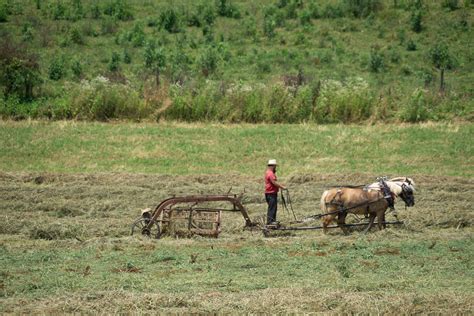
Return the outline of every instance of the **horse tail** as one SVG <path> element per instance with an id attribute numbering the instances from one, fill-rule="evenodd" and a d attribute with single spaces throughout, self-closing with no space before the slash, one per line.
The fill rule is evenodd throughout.
<path id="1" fill-rule="evenodd" d="M 326 212 L 324 211 L 328 211 L 327 210 L 326 198 L 329 193 L 329 190 L 325 190 L 327 191 L 324 191 L 321 197 L 320 203 L 320 207 L 321 211 Z"/>

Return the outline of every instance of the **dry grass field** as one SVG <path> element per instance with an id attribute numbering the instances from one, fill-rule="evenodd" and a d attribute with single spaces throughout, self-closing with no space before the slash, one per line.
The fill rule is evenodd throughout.
<path id="1" fill-rule="evenodd" d="M 231 172 L 232 153 L 224 151 L 221 163 L 222 174 L 173 174 L 132 172 L 136 165 L 124 163 L 127 172 L 110 172 L 107 167 L 90 172 L 60 172 L 51 168 L 33 171 L 34 166 L 25 164 L 22 172 L 18 162 L 9 162 L 16 170 L 8 170 L 3 159 L 0 178 L 0 312 L 5 313 L 152 313 L 156 312 L 283 313 L 299 312 L 374 313 L 472 313 L 474 298 L 474 251 L 472 221 L 472 158 L 466 154 L 472 151 L 471 140 L 463 139 L 467 147 L 455 150 L 456 143 L 444 144 L 454 128 L 409 126 L 421 136 L 426 128 L 445 137 L 433 139 L 418 136 L 420 157 L 412 163 L 422 165 L 423 149 L 432 146 L 443 146 L 458 153 L 457 167 L 447 163 L 446 169 L 435 169 L 436 162 L 426 159 L 425 168 L 439 171 L 409 173 L 417 183 L 416 205 L 406 210 L 400 201 L 397 205 L 400 219 L 406 224 L 363 235 L 358 229 L 346 236 L 336 229 L 325 235 L 320 231 L 274 234 L 267 239 L 261 232 L 242 231 L 244 220 L 238 213 L 224 213 L 222 231 L 218 239 L 166 237 L 159 240 L 151 240 L 141 236 L 130 236 L 130 225 L 144 207 L 152 207 L 170 195 L 226 193 L 231 187 L 234 193 L 245 192 L 243 202 L 254 220 L 265 214 L 265 204 L 262 194 L 261 172 L 248 168 L 242 173 Z M 319 196 L 328 185 L 369 183 L 381 174 L 374 168 L 364 172 L 283 172 L 281 179 L 290 188 L 294 207 L 298 217 L 319 213 Z M 16 137 L 17 148 L 3 146 L 2 155 L 28 151 L 46 138 L 34 137 L 26 142 Z M 34 132 L 36 136 L 55 133 L 55 142 L 61 143 L 70 129 L 60 133 L 56 124 L 40 125 Z M 247 127 L 247 137 L 262 143 L 262 134 L 277 133 L 279 126 Z M 133 125 L 102 125 L 104 134 L 131 134 L 137 127 Z M 2 128 L 2 143 L 5 135 L 19 135 L 29 128 L 27 123 L 9 123 Z M 114 161 L 80 159 L 95 153 L 78 150 L 77 159 L 87 165 L 112 166 Z M 64 146 L 65 152 L 49 158 L 58 165 L 65 165 L 70 147 Z M 207 140 L 212 143 L 230 129 L 218 127 Z M 194 157 L 192 136 L 188 149 L 183 149 L 181 157 Z M 350 132 L 368 133 L 371 127 L 350 127 Z M 325 132 L 334 136 L 346 132 L 331 126 Z M 279 218 L 283 223 L 292 218 L 280 207 Z M 183 130 L 159 127 L 171 137 Z M 209 127 L 194 126 L 195 134 L 206 134 Z M 89 125 L 85 124 L 74 132 L 88 134 Z M 37 161 L 44 161 L 49 153 L 38 151 Z M 458 170 L 467 171 L 467 176 L 451 176 Z M 302 145 L 292 149 L 302 152 L 310 150 Z M 465 133 L 472 127 L 460 126 L 457 130 Z M 142 139 L 153 138 L 144 129 Z M 297 126 L 282 126 L 289 131 L 297 130 Z M 403 175 L 397 169 L 388 176 Z M 18 157 L 18 161 L 33 160 L 27 157 Z M 216 161 L 210 160 L 210 168 L 215 168 Z M 304 166 L 295 164 L 293 168 L 303 170 Z M 104 141 L 97 132 L 96 142 Z M 109 138 L 105 145 L 114 146 Z M 384 131 L 397 128 L 389 125 Z M 350 145 L 340 142 L 343 149 Z M 106 146 L 101 152 L 112 151 Z"/>

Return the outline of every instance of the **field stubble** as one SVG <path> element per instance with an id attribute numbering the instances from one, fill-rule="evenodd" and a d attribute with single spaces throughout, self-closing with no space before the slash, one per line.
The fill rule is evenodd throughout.
<path id="1" fill-rule="evenodd" d="M 231 188 L 234 193 L 246 192 L 243 201 L 253 219 L 266 214 L 260 176 L 178 176 L 112 173 L 93 174 L 25 173 L 0 173 L 0 228 L 1 280 L 0 287 L 2 312 L 168 312 L 305 312 L 316 311 L 355 312 L 469 312 L 473 310 L 473 290 L 472 195 L 474 183 L 470 178 L 417 175 L 416 207 L 405 209 L 400 201 L 397 209 L 406 225 L 364 235 L 357 231 L 346 237 L 337 229 L 324 236 L 319 230 L 275 238 L 264 238 L 261 233 L 242 231 L 243 219 L 239 214 L 225 213 L 223 217 L 223 232 L 217 241 L 196 236 L 190 239 L 165 238 L 159 241 L 149 240 L 140 236 L 129 236 L 131 223 L 142 208 L 151 207 L 170 195 L 226 193 Z M 374 181 L 374 174 L 294 174 L 284 180 L 291 190 L 293 205 L 299 217 L 319 213 L 319 196 L 328 185 L 366 183 Z M 279 218 L 283 223 L 292 219 L 280 206 Z"/>

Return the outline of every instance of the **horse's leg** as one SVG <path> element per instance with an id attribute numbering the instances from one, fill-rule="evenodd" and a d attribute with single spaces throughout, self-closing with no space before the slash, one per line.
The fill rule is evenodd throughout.
<path id="1" fill-rule="evenodd" d="M 328 231 L 328 228 L 327 228 L 332 222 L 335 218 L 336 215 L 334 214 L 329 214 L 331 215 L 327 215 L 322 218 L 323 226 L 323 231 L 326 235 Z"/>
<path id="2" fill-rule="evenodd" d="M 377 214 L 377 221 L 378 221 L 377 225 L 379 230 L 381 230 L 385 228 L 385 224 L 383 224 L 384 220 L 384 211 L 378 211 Z"/>
<path id="3" fill-rule="evenodd" d="M 373 226 L 376 215 L 377 214 L 371 213 L 370 212 L 369 223 L 367 227 L 364 231 L 364 234 L 366 234 L 372 227 Z"/>
<path id="4" fill-rule="evenodd" d="M 346 212 L 342 212 L 340 213 L 339 213 L 337 222 L 338 226 L 342 229 L 343 232 L 346 236 L 348 233 L 348 231 L 346 227 L 345 226 L 345 219 L 347 215 L 347 213 Z"/>
<path id="5" fill-rule="evenodd" d="M 386 229 L 386 221 L 385 217 L 386 213 L 385 210 L 382 214 L 382 221 L 383 229 Z"/>

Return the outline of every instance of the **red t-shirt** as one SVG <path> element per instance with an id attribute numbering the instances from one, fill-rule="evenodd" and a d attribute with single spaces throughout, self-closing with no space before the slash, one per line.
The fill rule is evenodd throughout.
<path id="1" fill-rule="evenodd" d="M 271 193 L 278 193 L 279 188 L 273 184 L 270 180 L 277 181 L 277 178 L 275 174 L 271 169 L 267 169 L 265 175 L 265 192 L 266 194 Z"/>

